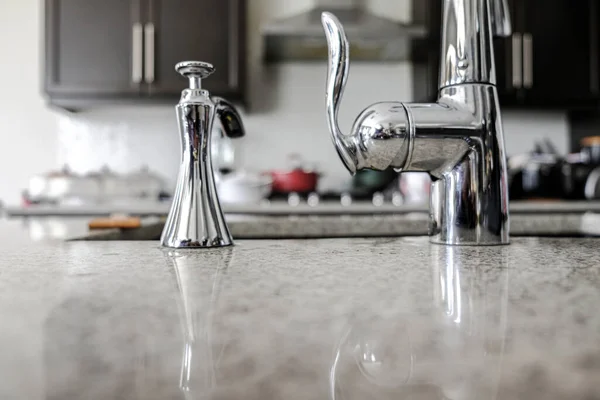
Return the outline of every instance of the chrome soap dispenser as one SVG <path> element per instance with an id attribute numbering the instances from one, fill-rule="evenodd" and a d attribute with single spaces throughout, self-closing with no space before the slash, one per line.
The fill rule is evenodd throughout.
<path id="1" fill-rule="evenodd" d="M 162 246 L 174 248 L 207 248 L 229 246 L 234 244 L 222 212 L 215 184 L 211 154 L 211 134 L 215 116 L 220 120 L 223 134 L 232 138 L 245 136 L 244 127 L 240 116 L 232 104 L 220 97 L 211 97 L 209 92 L 201 88 L 201 80 L 212 74 L 215 69 L 211 64 L 197 61 L 185 61 L 177 64 L 175 68 L 178 73 L 189 79 L 189 87 L 182 91 L 181 99 L 176 108 L 182 155 L 177 184 L 169 214 L 160 239 Z"/>

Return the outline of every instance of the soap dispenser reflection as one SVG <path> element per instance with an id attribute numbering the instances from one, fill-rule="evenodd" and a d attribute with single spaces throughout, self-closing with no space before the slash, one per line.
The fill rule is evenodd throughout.
<path id="1" fill-rule="evenodd" d="M 180 101 L 176 108 L 182 153 L 176 189 L 169 214 L 161 236 L 161 244 L 166 247 L 177 248 L 204 248 L 228 246 L 234 243 L 223 215 L 218 196 L 213 169 L 211 151 L 211 137 L 215 115 L 221 123 L 223 134 L 230 138 L 238 138 L 245 135 L 244 127 L 240 116 L 232 104 L 222 98 L 213 96 L 201 87 L 201 81 L 213 73 L 215 69 L 211 64 L 197 61 L 186 61 L 177 64 L 175 68 L 181 75 L 189 79 L 189 88 L 183 90 Z"/>
<path id="2" fill-rule="evenodd" d="M 415 292 L 401 291 L 384 300 L 393 301 L 396 306 L 383 312 L 380 308 L 369 310 L 366 306 L 350 317 L 334 348 L 329 377 L 330 400 L 349 400 L 369 398 L 386 399 L 469 400 L 498 399 L 501 392 L 506 346 L 509 336 L 509 319 L 510 257 L 506 247 L 499 247 L 494 257 L 494 267 L 482 272 L 473 261 L 482 259 L 482 251 L 475 246 L 467 250 L 454 246 L 430 246 L 430 254 L 431 292 L 417 294 L 418 300 L 414 298 Z"/>
<path id="3" fill-rule="evenodd" d="M 219 388 L 227 379 L 218 366 L 230 358 L 232 342 L 228 332 L 222 329 L 222 320 L 220 320 L 219 309 L 224 304 L 220 299 L 230 266 L 234 260 L 234 248 L 230 247 L 221 250 L 203 252 L 200 259 L 197 252 L 191 252 L 175 250 L 165 250 L 165 257 L 174 275 L 178 292 L 178 306 L 184 341 L 181 362 L 179 389 L 184 393 L 185 399 L 205 398 L 207 394 Z"/>

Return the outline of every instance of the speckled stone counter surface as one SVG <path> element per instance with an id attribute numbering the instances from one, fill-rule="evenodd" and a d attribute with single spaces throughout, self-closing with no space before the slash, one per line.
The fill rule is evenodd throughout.
<path id="1" fill-rule="evenodd" d="M 52 244 L 5 241 L 0 248 L 2 264 L 0 271 L 0 399 L 372 399 L 600 399 L 600 239 L 560 239 L 516 238 L 511 245 L 496 247 L 448 247 L 429 244 L 426 237 L 411 238 L 238 241 L 236 246 L 217 250 L 166 251 L 153 242 L 73 242 Z"/>

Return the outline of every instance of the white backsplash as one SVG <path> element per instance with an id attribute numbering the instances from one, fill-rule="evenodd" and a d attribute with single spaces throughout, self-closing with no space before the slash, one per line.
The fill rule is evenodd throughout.
<path id="1" fill-rule="evenodd" d="M 71 170 L 81 173 L 97 170 L 106 165 L 117 172 L 128 172 L 147 164 L 154 170 L 160 171 L 167 176 L 172 174 L 168 167 L 177 162 L 179 150 L 179 144 L 175 128 L 174 109 L 167 107 L 154 107 L 148 108 L 125 107 L 116 109 L 102 109 L 80 114 L 61 115 L 57 118 L 58 142 L 58 165 L 68 165 Z"/>

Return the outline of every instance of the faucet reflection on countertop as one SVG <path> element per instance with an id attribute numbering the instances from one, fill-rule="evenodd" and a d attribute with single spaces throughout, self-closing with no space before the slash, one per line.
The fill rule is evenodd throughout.
<path id="1" fill-rule="evenodd" d="M 330 398 L 347 400 L 365 398 L 415 398 L 431 400 L 447 400 L 494 399 L 498 397 L 507 329 L 508 281 L 508 259 L 506 251 L 500 250 L 501 264 L 491 272 L 484 273 L 478 269 L 465 269 L 463 257 L 475 256 L 478 248 L 471 248 L 468 255 L 453 246 L 435 247 L 431 248 L 432 269 L 432 301 L 428 309 L 377 315 L 355 315 L 336 345 L 330 375 Z"/>

